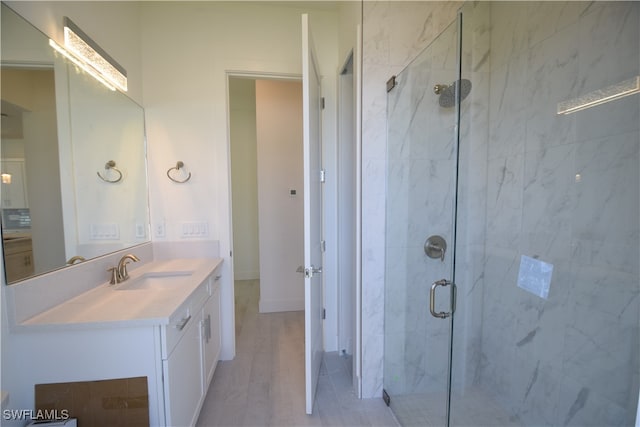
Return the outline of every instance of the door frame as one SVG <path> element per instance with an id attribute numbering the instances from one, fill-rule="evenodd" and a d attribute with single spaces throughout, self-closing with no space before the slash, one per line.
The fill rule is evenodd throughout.
<path id="1" fill-rule="evenodd" d="M 338 176 L 337 189 L 337 198 L 338 222 L 342 222 L 343 208 L 341 203 L 342 195 L 346 190 L 340 177 L 342 171 L 342 147 L 345 140 L 354 145 L 355 153 L 350 166 L 354 175 L 353 190 L 353 197 L 355 202 L 354 211 L 347 214 L 354 214 L 354 244 L 352 258 L 355 262 L 352 266 L 354 282 L 350 291 L 351 328 L 352 370 L 352 385 L 357 397 L 362 398 L 361 386 L 362 382 L 361 319 L 361 233 L 362 225 L 361 202 L 361 167 L 362 163 L 361 126 L 361 53 L 360 42 L 361 38 L 360 25 L 357 26 L 356 46 L 348 51 L 337 73 L 338 102 L 337 111 L 338 118 L 337 123 L 337 163 L 336 168 Z M 342 326 L 340 315 L 343 311 L 343 291 L 340 287 L 342 283 L 342 271 L 339 260 L 337 266 L 338 288 L 337 292 L 338 300 L 338 343 L 340 352 L 344 340 L 341 334 Z M 343 76 L 348 67 L 351 61 L 351 81 L 346 88 Z M 345 133 L 344 124 L 346 120 L 351 120 L 350 129 L 353 140 L 349 140 Z M 337 258 L 341 258 L 343 248 L 339 240 L 337 247 Z M 352 97 L 352 103 L 345 102 L 346 97 Z M 341 230 L 338 224 L 337 234 Z M 344 111 L 347 107 L 351 111 Z"/>
<path id="2" fill-rule="evenodd" d="M 236 357 L 235 334 L 235 285 L 234 258 L 233 254 L 234 246 L 233 221 L 233 206 L 232 202 L 233 194 L 232 169 L 231 156 L 231 120 L 230 97 L 229 91 L 231 78 L 243 78 L 257 80 L 275 80 L 302 81 L 302 74 L 260 72 L 245 70 L 225 70 L 226 121 L 227 133 L 226 149 L 227 157 L 227 180 L 228 186 L 227 190 L 228 198 L 227 202 L 228 206 L 229 251 L 229 271 L 231 287 L 231 296 L 230 301 L 234 302 L 234 306 L 230 310 L 232 314 L 232 324 L 229 330 L 233 331 L 231 338 L 233 344 L 227 358 L 232 359 Z"/>

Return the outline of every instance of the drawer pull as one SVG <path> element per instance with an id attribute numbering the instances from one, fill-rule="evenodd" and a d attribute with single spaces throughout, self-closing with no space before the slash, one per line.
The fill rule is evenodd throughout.
<path id="1" fill-rule="evenodd" d="M 222 276 L 220 275 L 216 275 L 214 279 L 214 281 L 218 281 L 220 280 Z"/>
<path id="2" fill-rule="evenodd" d="M 210 340 L 212 336 L 211 329 L 211 316 L 212 315 L 208 314 L 205 321 L 205 332 L 206 342 L 208 343 Z"/>
<path id="3" fill-rule="evenodd" d="M 179 331 L 183 330 L 190 320 L 191 319 L 191 315 L 190 315 L 187 317 L 182 319 L 176 326 L 176 327 Z"/>

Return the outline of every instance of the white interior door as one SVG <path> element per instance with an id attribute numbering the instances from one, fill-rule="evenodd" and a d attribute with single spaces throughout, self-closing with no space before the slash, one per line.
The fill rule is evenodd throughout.
<path id="1" fill-rule="evenodd" d="M 322 253 L 321 249 L 322 231 L 322 197 L 320 176 L 321 166 L 321 104 L 320 78 L 309 27 L 308 14 L 302 14 L 302 61 L 303 83 L 303 145 L 304 167 L 304 263 L 305 285 L 305 368 L 306 414 L 312 413 L 323 349 L 322 334 Z"/>

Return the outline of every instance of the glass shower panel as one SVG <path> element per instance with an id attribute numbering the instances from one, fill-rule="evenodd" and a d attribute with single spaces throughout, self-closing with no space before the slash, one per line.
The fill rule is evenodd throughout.
<path id="1" fill-rule="evenodd" d="M 457 43 L 457 23 L 453 23 L 397 77 L 396 86 L 388 93 L 388 143 L 386 226 L 385 327 L 384 388 L 390 399 L 390 405 L 402 425 L 445 425 L 448 392 L 451 316 L 443 319 L 430 315 L 430 289 L 433 283 L 442 279 L 451 280 L 453 269 L 453 253 L 457 147 L 457 113 L 454 104 L 456 85 L 451 85 L 458 77 Z M 434 312 L 451 312 L 452 289 L 450 285 L 435 289 Z M 440 236 L 449 247 L 445 249 L 444 245 L 436 236 Z M 429 244 L 426 239 L 434 235 Z"/>
<path id="2" fill-rule="evenodd" d="M 640 76 L 640 2 L 569 2 L 479 2 L 465 4 L 462 15 L 462 77 L 474 82 L 469 104 L 461 107 L 460 164 L 455 271 L 458 294 L 453 330 L 451 402 L 451 425 L 634 425 L 638 402 L 640 370 L 640 171 L 640 94 L 635 94 L 568 114 L 557 114 L 560 103 L 577 105 L 618 84 Z"/>

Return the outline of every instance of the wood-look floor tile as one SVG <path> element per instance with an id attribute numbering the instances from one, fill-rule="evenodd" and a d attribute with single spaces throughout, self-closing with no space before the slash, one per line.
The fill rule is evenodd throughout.
<path id="1" fill-rule="evenodd" d="M 304 312 L 294 312 L 258 314 L 259 281 L 237 281 L 236 286 L 236 359 L 219 362 L 202 408 L 197 425 L 203 427 L 243 426 L 247 427 L 268 426 L 280 427 L 307 426 L 399 426 L 394 416 L 381 399 L 357 399 L 351 384 L 351 359 L 337 353 L 326 353 L 323 359 L 313 414 L 308 416 L 305 411 L 304 354 Z"/>

